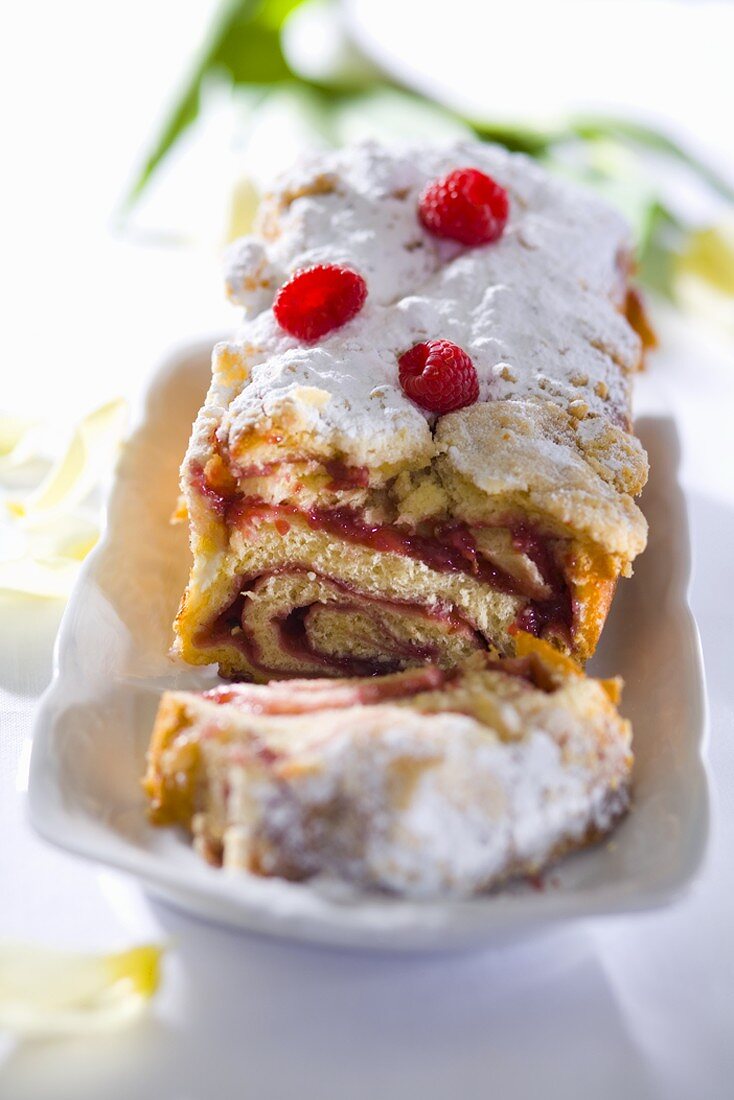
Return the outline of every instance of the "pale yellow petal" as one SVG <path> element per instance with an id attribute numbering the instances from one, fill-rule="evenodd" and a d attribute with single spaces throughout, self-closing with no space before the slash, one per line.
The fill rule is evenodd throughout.
<path id="1" fill-rule="evenodd" d="M 689 235 L 684 248 L 676 261 L 676 274 L 693 276 L 708 283 L 715 290 L 734 299 L 734 216 L 730 221 L 695 231 Z"/>
<path id="2" fill-rule="evenodd" d="M 82 562 L 99 539 L 99 524 L 84 514 L 53 512 L 33 512 L 19 518 L 18 525 L 25 538 L 25 547 L 27 555 L 34 559 L 46 560 L 69 559 L 76 562 Z"/>
<path id="3" fill-rule="evenodd" d="M 0 945 L 0 1027 L 22 1036 L 41 1035 L 87 1034 L 120 1026 L 138 1015 L 159 986 L 162 947 L 147 945 L 111 955 L 92 955 L 61 951 L 23 944 Z"/>
<path id="4" fill-rule="evenodd" d="M 19 444 L 33 424 L 33 421 L 12 414 L 0 412 L 0 457 L 8 456 Z"/>
<path id="5" fill-rule="evenodd" d="M 77 427 L 65 453 L 54 465 L 38 487 L 24 499 L 11 500 L 8 505 L 17 515 L 72 507 L 87 496 L 93 487 L 111 468 L 123 437 L 127 418 L 127 404 L 121 399 L 116 399 L 89 414 Z"/>
<path id="6" fill-rule="evenodd" d="M 682 252 L 676 259 L 673 274 L 674 296 L 679 305 L 692 314 L 722 329 L 729 335 L 734 335 L 734 218 L 717 226 L 698 230 L 690 235 Z"/>
<path id="7" fill-rule="evenodd" d="M 229 217 L 225 237 L 228 242 L 251 232 L 260 199 L 259 192 L 253 181 L 247 177 L 242 177 L 234 184 L 230 199 Z"/>
<path id="8" fill-rule="evenodd" d="M 26 557 L 0 560 L 0 592 L 44 598 L 68 598 L 79 571 L 79 562 L 63 558 L 46 560 Z"/>

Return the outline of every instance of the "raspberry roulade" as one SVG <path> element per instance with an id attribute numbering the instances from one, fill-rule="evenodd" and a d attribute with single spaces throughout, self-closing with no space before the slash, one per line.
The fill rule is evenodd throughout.
<path id="1" fill-rule="evenodd" d="M 646 523 L 634 500 L 647 478 L 646 457 L 630 426 L 630 387 L 648 336 L 637 298 L 629 289 L 630 256 L 627 226 L 604 202 L 524 159 L 488 145 L 465 143 L 443 149 L 424 147 L 396 151 L 369 144 L 309 159 L 279 182 L 263 203 L 255 234 L 232 246 L 227 275 L 228 294 L 247 314 L 235 338 L 214 348 L 212 382 L 182 468 L 182 493 L 190 524 L 194 567 L 176 624 L 178 651 L 191 663 L 217 662 L 224 674 L 263 680 L 293 676 L 357 676 L 432 663 L 449 668 L 479 649 L 512 656 L 518 630 L 528 631 L 582 661 L 594 651 L 617 582 L 646 543 Z"/>

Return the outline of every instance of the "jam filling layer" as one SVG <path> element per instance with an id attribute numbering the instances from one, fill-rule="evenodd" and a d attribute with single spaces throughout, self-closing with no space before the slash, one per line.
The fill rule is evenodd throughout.
<path id="1" fill-rule="evenodd" d="M 228 705 L 247 715 L 280 716 L 293 716 L 358 706 L 376 706 L 437 691 L 450 693 L 454 686 L 461 683 L 462 677 L 456 670 L 446 671 L 432 664 L 390 675 L 358 680 L 288 680 L 266 684 L 235 683 L 203 692 L 201 698 L 218 705 Z M 486 654 L 484 668 L 523 680 L 536 689 L 551 693 L 556 688 L 541 661 L 532 655 L 498 660 Z M 463 714 L 462 709 L 443 706 L 442 710 L 452 709 Z"/>
<path id="2" fill-rule="evenodd" d="M 294 522 L 305 523 L 314 531 L 325 532 L 337 539 L 377 551 L 396 553 L 420 561 L 438 573 L 464 573 L 500 592 L 526 600 L 514 626 L 538 637 L 554 636 L 570 646 L 573 638 L 574 609 L 571 591 L 549 540 L 529 524 L 520 523 L 508 528 L 513 548 L 533 563 L 549 595 L 539 599 L 523 581 L 498 565 L 480 551 L 471 528 L 463 523 L 422 524 L 418 529 L 409 529 L 388 523 L 369 523 L 361 513 L 349 507 L 303 509 L 291 504 L 274 504 L 236 492 L 222 492 L 211 484 L 203 471 L 193 471 L 197 487 L 213 512 L 229 527 L 239 529 L 247 538 L 255 538 L 260 525 L 270 524 L 284 537 Z M 304 632 L 302 608 L 281 626 L 284 649 L 298 648 Z M 328 471 L 336 484 L 363 484 L 363 473 L 336 464 Z"/>
<path id="3" fill-rule="evenodd" d="M 237 684 L 227 687 L 219 687 L 203 694 L 203 698 L 215 703 L 232 705 L 245 713 L 257 715 L 299 715 L 323 710 L 343 709 L 357 705 L 368 706 L 412 697 L 417 694 L 443 688 L 451 676 L 432 664 L 422 668 L 401 672 L 394 676 L 381 677 L 358 683 L 319 680 L 285 681 L 267 685 Z"/>
<path id="4" fill-rule="evenodd" d="M 312 530 L 328 533 L 336 538 L 381 552 L 393 552 L 421 561 L 434 570 L 441 573 L 464 572 L 500 591 L 513 595 L 522 595 L 521 586 L 515 578 L 481 556 L 469 528 L 463 524 L 437 525 L 431 533 L 425 535 L 402 529 L 394 525 L 371 524 L 352 509 L 346 508 L 301 510 L 292 505 L 267 503 L 252 499 L 242 499 L 228 511 L 228 525 L 242 530 L 255 529 L 262 523 L 272 523 L 281 534 L 287 534 L 292 519 L 304 520 Z M 532 536 L 518 529 L 518 546 L 531 557 Z"/>
<path id="5" fill-rule="evenodd" d="M 573 624 L 573 605 L 570 590 L 548 540 L 528 525 L 518 524 L 510 530 L 513 547 L 533 562 L 550 594 L 546 599 L 534 599 L 520 580 L 481 554 L 469 526 L 461 523 L 436 525 L 431 531 L 420 533 L 385 524 L 371 524 L 350 508 L 300 510 L 293 505 L 268 503 L 250 498 L 243 498 L 231 504 L 227 512 L 227 523 L 242 531 L 255 533 L 261 523 L 271 523 L 282 536 L 287 533 L 293 519 L 305 521 L 312 530 L 325 532 L 339 539 L 380 552 L 394 552 L 419 561 L 439 573 L 462 572 L 500 592 L 529 600 L 517 618 L 516 627 L 539 637 L 552 633 L 571 644 Z"/>
<path id="6" fill-rule="evenodd" d="M 252 578 L 241 578 L 232 601 L 213 621 L 199 632 L 196 641 L 202 647 L 229 646 L 239 650 L 253 669 L 273 680 L 294 673 L 312 676 L 371 676 L 397 672 L 411 664 L 423 665 L 440 662 L 445 644 L 453 642 L 465 657 L 474 651 L 486 649 L 486 642 L 472 625 L 453 611 L 439 605 L 427 608 L 415 604 L 366 595 L 333 578 L 318 577 L 325 587 L 317 600 L 287 607 L 276 607 L 266 623 L 252 621 L 252 597 L 261 596 L 269 582 L 318 575 L 297 567 L 283 567 Z M 371 626 L 379 640 L 375 656 L 360 656 L 321 651 L 314 643 L 310 628 L 312 617 L 325 611 L 332 616 L 359 616 Z M 265 656 L 266 648 L 275 649 L 283 661 L 277 668 Z M 400 634 L 389 621 L 397 612 L 408 633 Z"/>

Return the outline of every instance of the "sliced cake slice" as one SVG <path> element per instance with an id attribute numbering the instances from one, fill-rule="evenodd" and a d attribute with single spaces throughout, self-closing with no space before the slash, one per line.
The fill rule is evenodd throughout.
<path id="1" fill-rule="evenodd" d="M 153 731 L 144 786 L 155 825 L 183 825 L 203 857 L 232 871 L 300 880 L 323 874 L 366 887 L 419 897 L 472 895 L 515 875 L 536 873 L 555 857 L 604 837 L 628 808 L 632 730 L 615 708 L 619 685 L 583 677 L 573 662 L 524 634 L 518 643 L 525 656 L 500 660 L 476 653 L 461 670 L 448 674 L 433 666 L 372 678 L 227 685 L 205 693 L 169 692 L 163 696 Z"/>

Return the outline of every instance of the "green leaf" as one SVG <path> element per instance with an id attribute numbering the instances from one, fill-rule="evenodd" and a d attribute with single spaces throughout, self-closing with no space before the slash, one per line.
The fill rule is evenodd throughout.
<path id="1" fill-rule="evenodd" d="M 280 46 L 280 27 L 287 15 L 300 4 L 303 0 L 224 0 L 172 110 L 144 163 L 123 204 L 123 208 L 129 210 L 169 151 L 200 113 L 203 89 L 207 78 L 215 74 L 224 74 L 232 83 L 271 84 L 293 77 Z"/>
<path id="2" fill-rule="evenodd" d="M 673 299 L 674 269 L 675 256 L 683 237 L 683 231 L 679 222 L 668 209 L 656 200 L 650 204 L 645 221 L 642 228 L 637 251 L 639 281 L 669 299 Z"/>
<path id="3" fill-rule="evenodd" d="M 477 137 L 484 141 L 497 143 L 514 152 L 521 152 L 534 157 L 541 155 L 554 143 L 565 135 L 561 132 L 545 131 L 532 128 L 455 115 L 458 119 L 468 125 Z"/>
<path id="4" fill-rule="evenodd" d="M 716 192 L 730 202 L 734 201 L 734 187 L 709 164 L 686 149 L 663 132 L 633 120 L 601 117 L 578 117 L 570 121 L 570 130 L 584 140 L 592 140 L 599 137 L 609 137 L 624 139 L 665 155 L 690 169 Z"/>

